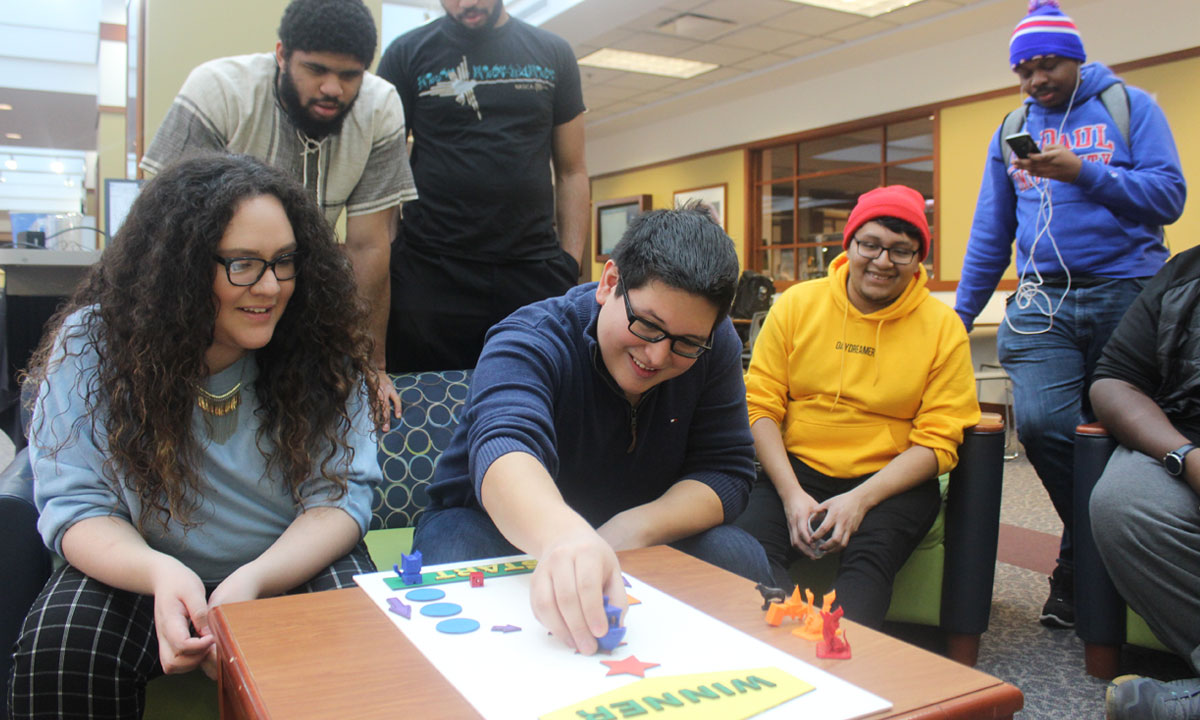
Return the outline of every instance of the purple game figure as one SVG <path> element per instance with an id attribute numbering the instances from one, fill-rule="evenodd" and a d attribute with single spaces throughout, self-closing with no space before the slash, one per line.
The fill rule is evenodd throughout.
<path id="1" fill-rule="evenodd" d="M 406 554 L 402 554 L 400 577 L 405 585 L 412 585 L 421 583 L 422 555 L 421 551 L 417 550 L 410 555 Z"/>
<path id="2" fill-rule="evenodd" d="M 610 604 L 608 596 L 603 596 L 604 609 L 608 622 L 609 629 L 604 636 L 596 639 L 600 649 L 610 653 L 620 645 L 627 629 L 620 625 L 622 609 Z"/>

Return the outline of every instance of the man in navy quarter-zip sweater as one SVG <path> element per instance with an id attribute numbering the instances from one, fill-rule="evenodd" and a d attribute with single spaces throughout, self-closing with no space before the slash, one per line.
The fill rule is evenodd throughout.
<path id="1" fill-rule="evenodd" d="M 530 596 L 537 619 L 569 646 L 589 655 L 608 629 L 601 595 L 624 607 L 624 589 L 615 551 L 668 543 L 699 558 L 761 582 L 771 578 L 764 552 L 748 533 L 730 524 L 744 510 L 755 475 L 742 372 L 741 344 L 727 316 L 738 279 L 738 263 L 731 239 L 700 208 L 654 211 L 634 219 L 598 280 L 518 310 L 489 331 L 456 435 L 440 461 L 430 491 L 431 505 L 419 522 L 414 543 L 427 564 L 463 561 L 527 552 L 538 559 Z"/>

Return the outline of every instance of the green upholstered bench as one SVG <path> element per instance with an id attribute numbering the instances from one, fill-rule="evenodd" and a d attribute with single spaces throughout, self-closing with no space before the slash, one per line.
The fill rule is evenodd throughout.
<path id="1" fill-rule="evenodd" d="M 400 554 L 411 551 L 413 528 L 428 502 L 427 490 L 440 456 L 447 448 L 460 419 L 461 408 L 466 399 L 471 372 L 466 370 L 394 375 L 393 381 L 402 401 L 402 416 L 380 440 L 378 457 L 384 480 L 375 493 L 372 523 L 365 542 L 378 569 L 387 569 L 400 562 Z"/>

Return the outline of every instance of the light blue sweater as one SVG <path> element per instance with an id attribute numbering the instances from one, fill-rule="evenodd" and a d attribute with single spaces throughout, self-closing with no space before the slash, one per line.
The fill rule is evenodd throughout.
<path id="1" fill-rule="evenodd" d="M 199 524 L 185 531 L 174 519 L 165 528 L 154 519 L 143 530 L 150 547 L 178 558 L 208 584 L 218 583 L 242 565 L 262 554 L 301 512 L 275 471 L 267 476 L 264 452 L 270 452 L 270 443 L 264 439 L 262 452 L 256 444 L 259 422 L 254 384 L 257 371 L 252 353 L 208 380 L 210 389 L 225 390 L 243 378 L 236 432 L 223 445 L 208 441 L 201 409 L 193 409 L 193 431 L 201 444 L 202 502 L 191 518 Z M 108 455 L 102 417 L 93 422 L 81 416 L 84 408 L 83 395 L 94 383 L 98 355 L 81 336 L 68 338 L 65 353 L 61 339 L 52 359 L 47 382 L 42 384 L 30 429 L 30 453 L 35 479 L 35 500 L 40 514 L 38 528 L 47 546 L 61 554 L 62 535 L 75 523 L 91 517 L 114 515 L 135 524 L 141 508 L 138 496 L 123 485 L 116 489 L 106 479 L 104 463 Z M 330 499 L 331 484 L 315 475 L 302 490 L 307 507 L 336 506 L 350 514 L 365 534 L 371 518 L 372 487 L 381 479 L 374 428 L 364 397 L 357 397 L 349 410 L 353 425 L 349 443 L 355 452 L 346 473 L 348 490 L 340 499 Z M 76 335 L 86 309 L 69 317 L 58 337 Z"/>

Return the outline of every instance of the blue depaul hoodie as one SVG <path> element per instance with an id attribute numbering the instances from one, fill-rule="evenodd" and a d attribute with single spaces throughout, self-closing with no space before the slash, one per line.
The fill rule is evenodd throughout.
<path id="1" fill-rule="evenodd" d="M 1145 91 L 1126 86 L 1130 108 L 1130 142 L 1126 142 L 1098 94 L 1121 80 L 1099 62 L 1082 65 L 1080 85 L 1064 125 L 1065 106 L 1047 109 L 1027 97 L 1026 129 L 1041 147 L 1054 143 L 1069 147 L 1084 160 L 1078 179 L 1070 183 L 1035 178 L 1004 163 L 999 128 L 990 144 L 987 162 L 957 292 L 956 310 L 969 330 L 1009 264 L 1012 240 L 1016 238 L 1018 273 L 1032 273 L 1034 265 L 1045 278 L 1065 275 L 1056 253 L 1055 243 L 1072 276 L 1093 276 L 1113 278 L 1149 277 L 1161 268 L 1169 254 L 1162 241 L 1162 226 L 1177 221 L 1184 207 L 1186 187 L 1174 141 L 1164 114 Z M 1040 191 L 1048 185 L 1052 204 L 1050 230 L 1054 243 L 1045 234 L 1038 240 L 1032 263 L 1028 265 L 1030 250 L 1044 220 L 1039 220 Z"/>

